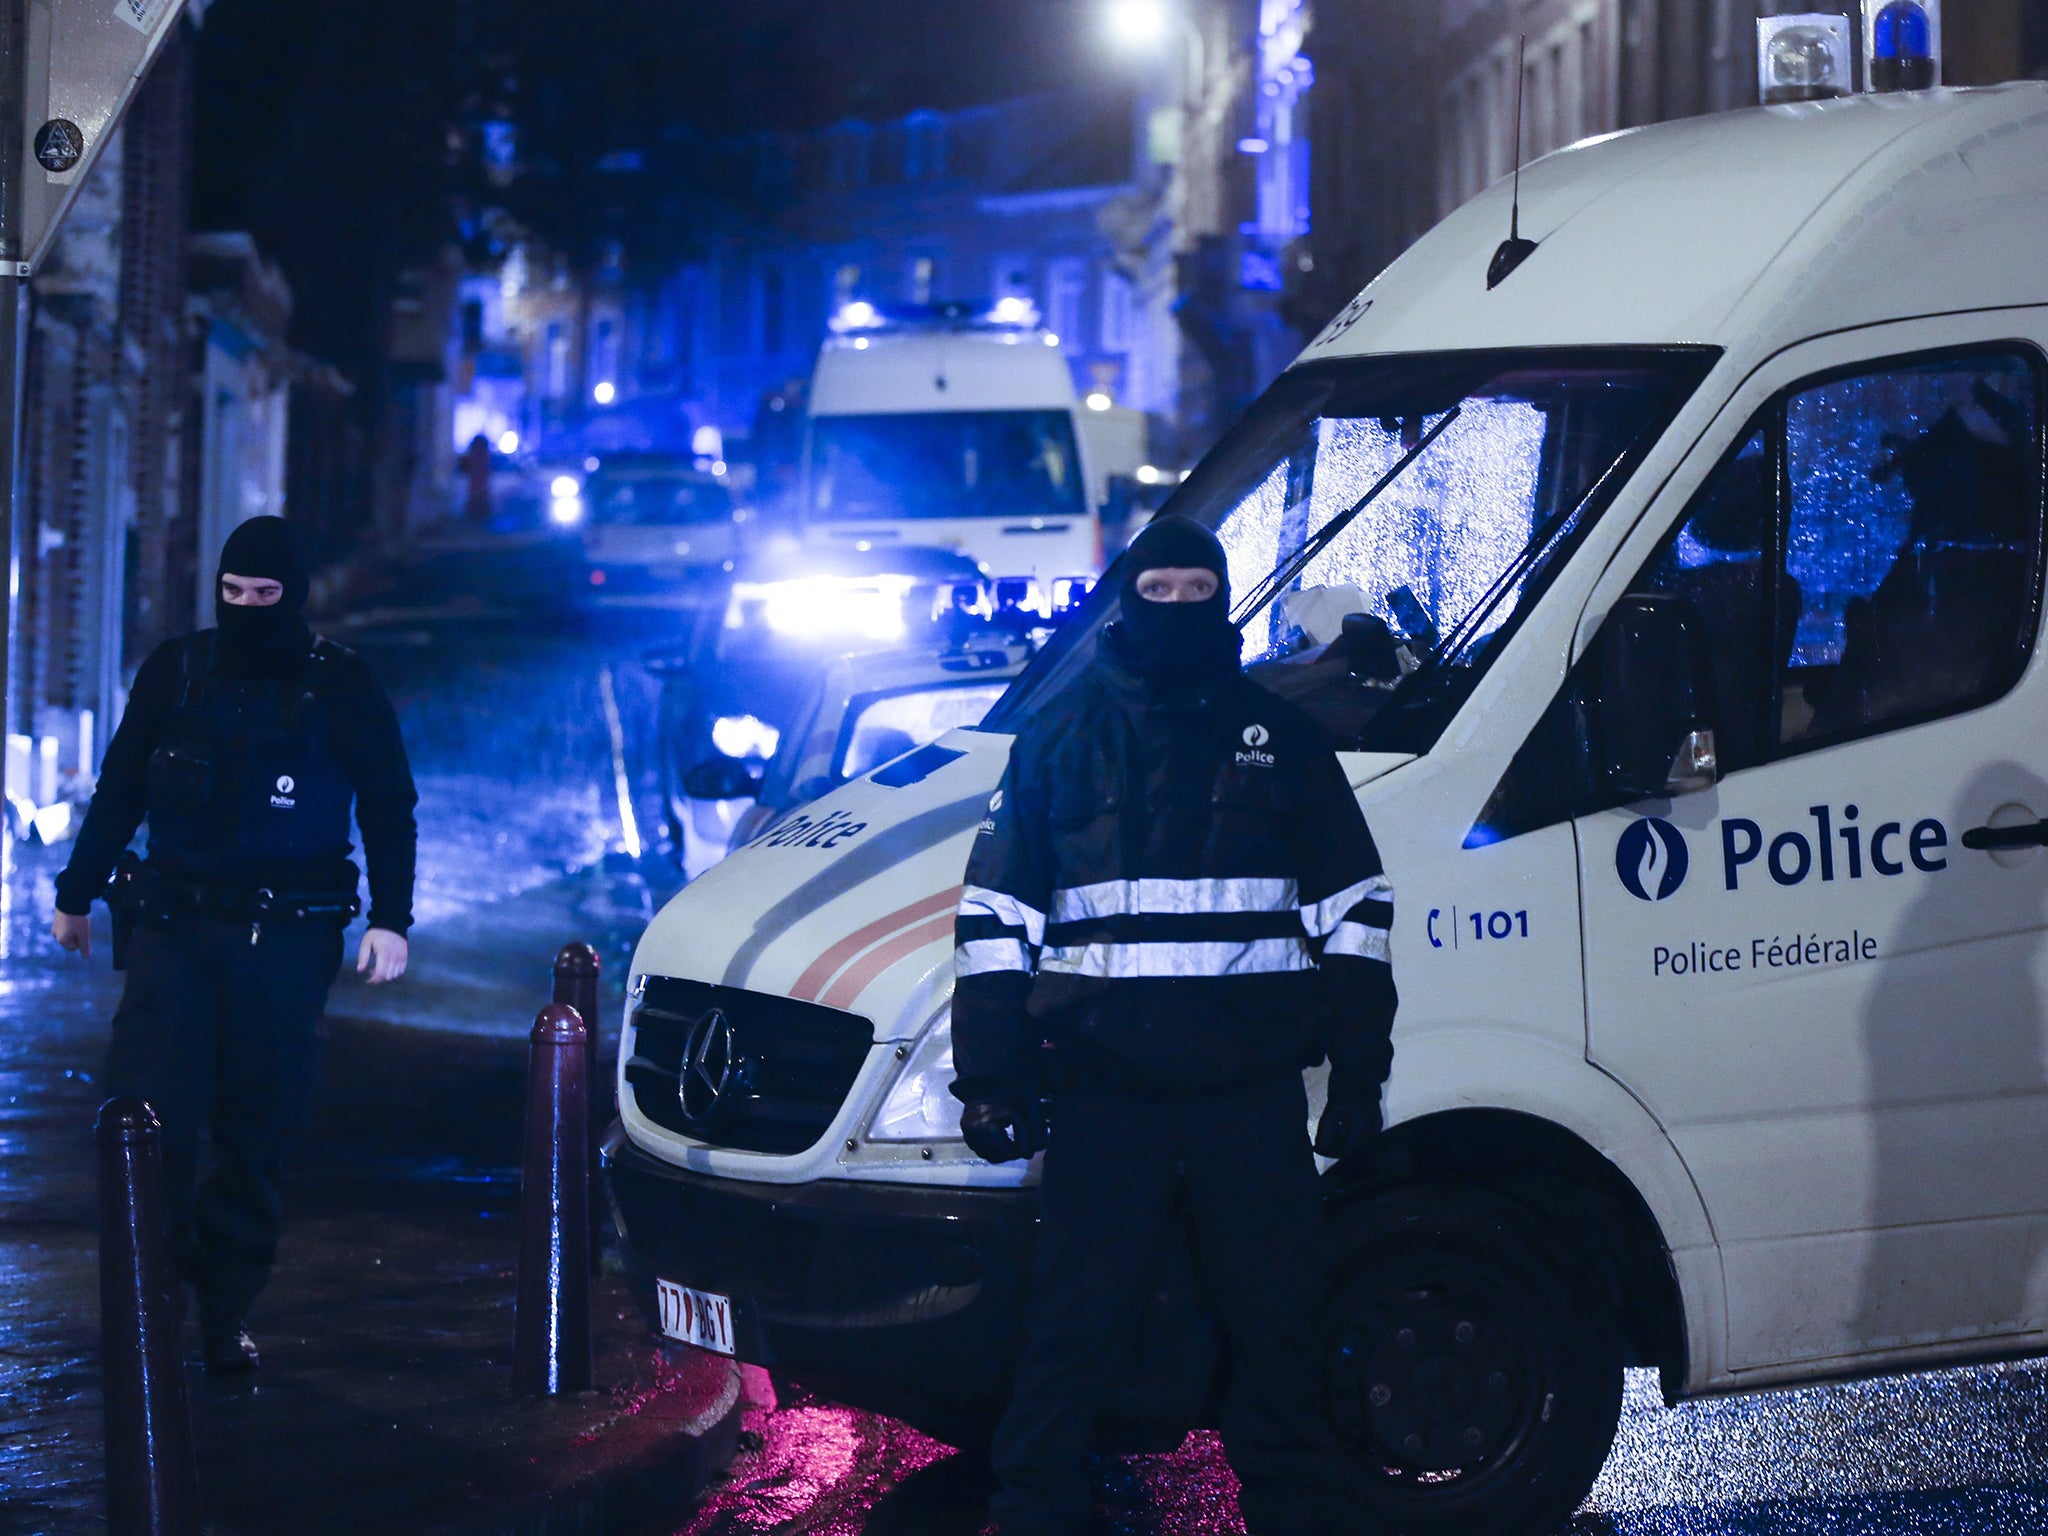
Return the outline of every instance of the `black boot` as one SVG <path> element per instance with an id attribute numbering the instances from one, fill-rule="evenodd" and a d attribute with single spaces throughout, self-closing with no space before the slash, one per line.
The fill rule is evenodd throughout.
<path id="1" fill-rule="evenodd" d="M 211 1304 L 202 1296 L 199 1312 L 200 1324 L 200 1348 L 203 1367 L 209 1375 L 222 1376 L 246 1375 L 255 1372 L 260 1364 L 259 1350 L 246 1330 L 244 1317 L 240 1311 Z"/>

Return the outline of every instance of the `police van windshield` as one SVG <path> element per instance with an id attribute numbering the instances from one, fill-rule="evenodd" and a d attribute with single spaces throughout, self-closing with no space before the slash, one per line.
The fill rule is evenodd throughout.
<path id="1" fill-rule="evenodd" d="M 1085 511 L 1084 491 L 1071 414 L 1060 409 L 879 414 L 814 417 L 811 426 L 810 517 L 822 521 L 922 519 L 986 516 L 1078 515 Z"/>
<path id="2" fill-rule="evenodd" d="M 1713 363 L 1711 349 L 1549 350 L 1371 358 L 1303 367 L 1276 383 L 1164 508 L 1213 527 L 1226 548 L 1246 664 L 1255 678 L 1318 717 L 1346 748 L 1426 752 L 1497 650 Z M 1058 634 L 991 715 L 985 729 L 1009 730 L 1052 699 L 1085 667 L 1100 629 L 1116 616 L 1113 575 L 1081 614 Z"/>

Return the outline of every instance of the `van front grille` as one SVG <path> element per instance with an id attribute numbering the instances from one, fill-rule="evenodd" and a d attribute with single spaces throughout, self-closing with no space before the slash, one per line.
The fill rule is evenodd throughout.
<path id="1" fill-rule="evenodd" d="M 649 976 L 631 1014 L 633 1049 L 624 1074 L 638 1111 L 655 1124 L 715 1147 L 784 1155 L 808 1150 L 829 1130 L 868 1056 L 873 1038 L 873 1024 L 861 1016 L 777 996 L 682 979 Z"/>

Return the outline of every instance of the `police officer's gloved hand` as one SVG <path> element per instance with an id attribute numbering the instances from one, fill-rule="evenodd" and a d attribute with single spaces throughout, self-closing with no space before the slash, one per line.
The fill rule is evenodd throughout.
<path id="1" fill-rule="evenodd" d="M 1035 1119 L 1030 1110 L 1028 1094 L 977 1099 L 966 1104 L 961 1117 L 962 1136 L 970 1150 L 986 1162 L 1001 1163 L 1030 1157 L 1040 1148 Z"/>
<path id="2" fill-rule="evenodd" d="M 1333 1070 L 1325 1108 L 1318 1124 L 1313 1147 L 1317 1154 L 1340 1163 L 1363 1152 L 1383 1130 L 1380 1085 L 1359 1082 Z"/>

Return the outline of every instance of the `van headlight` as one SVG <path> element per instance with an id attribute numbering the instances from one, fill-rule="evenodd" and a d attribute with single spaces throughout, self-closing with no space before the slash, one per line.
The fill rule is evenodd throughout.
<path id="1" fill-rule="evenodd" d="M 923 1030 L 897 1072 L 872 1121 L 867 1139 L 883 1142 L 951 1141 L 960 1139 L 962 1103 L 950 1092 L 955 1074 L 950 1002 Z"/>

